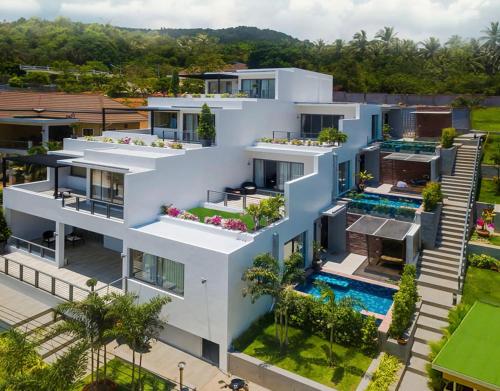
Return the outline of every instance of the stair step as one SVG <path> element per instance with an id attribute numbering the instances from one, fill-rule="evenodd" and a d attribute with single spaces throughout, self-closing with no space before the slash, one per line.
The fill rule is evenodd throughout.
<path id="1" fill-rule="evenodd" d="M 426 366 L 428 362 L 427 360 L 415 356 L 411 356 L 407 367 L 407 371 L 409 371 L 420 374 L 426 376 Z"/>
<path id="2" fill-rule="evenodd" d="M 454 282 L 445 278 L 442 278 L 425 274 L 421 274 L 418 276 L 417 283 L 419 285 L 426 286 L 454 293 L 457 293 L 458 285 L 456 278 Z"/>
<path id="3" fill-rule="evenodd" d="M 421 341 L 419 342 L 426 343 L 435 341 L 439 341 L 442 338 L 443 334 L 441 331 L 438 332 L 418 327 L 417 328 L 414 337 L 416 341 Z"/>
<path id="4" fill-rule="evenodd" d="M 423 391 L 431 391 L 428 385 L 428 379 L 426 374 L 415 373 L 408 370 L 405 371 L 400 384 L 397 391 L 416 391 L 414 390 Z"/>
<path id="5" fill-rule="evenodd" d="M 429 268 L 432 264 L 433 265 L 437 267 L 441 267 L 442 266 L 451 268 L 458 267 L 459 263 L 458 256 L 456 259 L 452 260 L 445 258 L 437 256 L 422 255 L 421 260 L 421 262 L 426 264 Z"/>
<path id="6" fill-rule="evenodd" d="M 445 279 L 454 282 L 456 282 L 458 277 L 457 276 L 457 272 L 455 271 L 446 271 L 436 270 L 435 268 L 431 268 L 427 267 L 424 265 L 422 265 L 419 271 L 420 275 L 430 276 L 433 277 Z"/>
<path id="7" fill-rule="evenodd" d="M 441 273 L 452 274 L 456 277 L 458 270 L 458 262 L 454 265 L 446 265 L 433 262 L 428 259 L 422 259 L 420 262 L 421 271 L 429 271 L 429 273 Z"/>
<path id="8" fill-rule="evenodd" d="M 425 316 L 438 319 L 443 321 L 447 321 L 448 317 L 449 310 L 426 303 L 423 303 L 421 307 L 420 312 L 421 314 L 425 314 Z"/>
<path id="9" fill-rule="evenodd" d="M 456 242 L 444 240 L 437 240 L 436 242 L 437 246 L 444 248 L 462 249 L 462 243 L 460 240 L 458 243 Z"/>
<path id="10" fill-rule="evenodd" d="M 425 343 L 417 341 L 416 340 L 413 344 L 412 349 L 412 355 L 419 358 L 426 360 L 428 360 L 428 356 L 430 352 L 430 347 Z"/>
<path id="11" fill-rule="evenodd" d="M 458 262 L 459 258 L 458 254 L 453 252 L 453 253 L 446 252 L 435 249 L 433 250 L 428 249 L 424 249 L 422 253 L 424 257 L 425 256 L 429 255 L 430 257 L 434 257 L 436 258 L 449 260 Z"/>
<path id="12" fill-rule="evenodd" d="M 462 242 L 462 235 L 460 234 L 451 235 L 449 234 L 443 234 L 442 232 L 437 235 L 437 240 L 443 242 L 452 242 L 459 243 L 461 246 Z"/>
<path id="13" fill-rule="evenodd" d="M 439 227 L 442 233 L 448 233 L 452 234 L 458 233 L 462 236 L 464 229 L 464 225 L 457 222 L 446 221 L 444 222 L 442 221 Z"/>
<path id="14" fill-rule="evenodd" d="M 443 208 L 443 212 L 460 212 L 464 214 L 466 213 L 467 207 L 465 206 L 449 205 L 445 205 Z"/>
<path id="15" fill-rule="evenodd" d="M 439 231 L 443 237 L 455 238 L 459 238 L 461 240 L 463 236 L 463 226 L 461 230 L 458 226 L 456 230 L 454 230 L 446 228 L 442 225 L 439 226 Z"/>
<path id="16" fill-rule="evenodd" d="M 442 329 L 448 326 L 448 321 L 429 317 L 429 316 L 424 315 L 420 314 L 417 321 L 417 327 L 427 330 L 438 332 L 442 331 Z"/>

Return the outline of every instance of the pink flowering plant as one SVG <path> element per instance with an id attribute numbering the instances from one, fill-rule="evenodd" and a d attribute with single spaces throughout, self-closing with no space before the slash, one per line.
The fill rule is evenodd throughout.
<path id="1" fill-rule="evenodd" d="M 478 218 L 476 221 L 476 225 L 477 229 L 482 229 L 480 230 L 484 229 L 485 222 L 482 218 Z"/>
<path id="2" fill-rule="evenodd" d="M 243 232 L 247 232 L 247 228 L 246 224 L 242 221 L 238 219 L 225 219 L 222 224 L 223 228 L 231 230 L 235 230 Z"/>
<path id="3" fill-rule="evenodd" d="M 122 137 L 124 138 L 118 139 L 118 143 L 121 144 L 130 144 L 131 140 L 131 138 L 129 137 Z"/>
<path id="4" fill-rule="evenodd" d="M 174 207 L 170 204 L 168 205 L 163 205 L 161 208 L 161 210 L 162 214 L 167 215 L 171 217 L 178 217 L 181 213 L 182 211 L 179 209 Z"/>
<path id="5" fill-rule="evenodd" d="M 177 217 L 181 219 L 193 221 L 199 221 L 199 217 L 191 213 L 186 211 L 182 211 Z"/>
<path id="6" fill-rule="evenodd" d="M 218 215 L 213 215 L 215 216 L 206 216 L 204 220 L 205 224 L 209 224 L 217 226 L 221 226 L 222 224 L 223 219 L 222 217 Z"/>

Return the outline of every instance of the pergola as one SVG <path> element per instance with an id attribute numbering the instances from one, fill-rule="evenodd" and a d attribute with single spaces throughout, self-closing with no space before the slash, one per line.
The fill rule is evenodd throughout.
<path id="1" fill-rule="evenodd" d="M 59 161 L 69 157 L 65 155 L 55 154 L 39 154 L 35 155 L 15 156 L 2 157 L 3 183 L 4 189 L 7 185 L 7 161 L 13 162 L 24 165 L 35 165 L 47 167 L 54 168 L 55 173 L 54 182 L 54 198 L 58 198 L 59 193 L 58 188 L 58 178 L 59 180 L 58 172 L 59 168 L 67 167 L 71 165 Z"/>

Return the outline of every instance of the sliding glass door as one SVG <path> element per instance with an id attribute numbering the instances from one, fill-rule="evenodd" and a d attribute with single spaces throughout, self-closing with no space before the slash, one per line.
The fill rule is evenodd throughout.
<path id="1" fill-rule="evenodd" d="M 258 159 L 254 159 L 254 181 L 259 188 L 271 189 L 278 191 L 284 191 L 284 186 L 286 182 L 302 177 L 304 174 L 304 167 L 303 163 L 287 162 Z"/>
<path id="2" fill-rule="evenodd" d="M 123 205 L 124 199 L 124 174 L 100 170 L 91 169 L 91 198 L 94 199 L 116 204 Z"/>
<path id="3" fill-rule="evenodd" d="M 344 193 L 350 189 L 350 161 L 346 161 L 344 162 L 339 164 L 338 169 L 338 190 L 339 194 L 340 194 Z"/>
<path id="4" fill-rule="evenodd" d="M 245 93 L 251 98 L 274 99 L 275 97 L 275 79 L 243 79 L 241 82 L 241 90 Z"/>
<path id="5" fill-rule="evenodd" d="M 301 114 L 301 133 L 302 137 L 311 138 L 317 138 L 322 129 L 327 128 L 332 128 L 339 129 L 339 121 L 345 117 L 342 115 L 330 115 L 308 114 Z"/>

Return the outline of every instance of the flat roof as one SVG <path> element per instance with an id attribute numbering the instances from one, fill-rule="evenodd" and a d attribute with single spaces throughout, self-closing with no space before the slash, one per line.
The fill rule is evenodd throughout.
<path id="1" fill-rule="evenodd" d="M 447 374 L 481 386 L 495 390 L 500 390 L 500 335 L 499 331 L 500 323 L 500 307 L 477 301 L 467 314 L 461 323 L 445 344 L 432 363 L 433 368 Z"/>
<path id="2" fill-rule="evenodd" d="M 448 115 L 452 113 L 451 111 L 413 111 L 412 114 L 448 114 Z"/>
<path id="3" fill-rule="evenodd" d="M 14 162 L 22 164 L 37 165 L 47 167 L 57 168 L 62 167 L 66 167 L 70 165 L 58 161 L 64 159 L 68 159 L 68 156 L 64 155 L 52 154 L 38 154 L 36 155 L 28 155 L 18 156 L 4 157 L 5 160 Z"/>
<path id="4" fill-rule="evenodd" d="M 0 118 L 0 123 L 5 123 L 9 124 L 41 126 L 46 125 L 68 125 L 79 121 L 75 118 L 57 118 L 35 117 L 12 117 L 10 118 Z"/>
<path id="5" fill-rule="evenodd" d="M 203 225 L 198 228 L 193 222 L 192 227 L 188 224 L 184 224 L 166 220 L 161 220 L 134 229 L 147 234 L 183 243 L 187 245 L 203 248 L 221 253 L 229 254 L 246 245 L 248 241 L 238 239 L 223 232 L 218 232 L 212 229 L 204 229 Z"/>
<path id="6" fill-rule="evenodd" d="M 402 161 L 419 162 L 428 163 L 439 158 L 438 157 L 437 155 L 421 154 L 412 154 L 396 152 L 388 155 L 383 158 L 385 160 L 397 160 Z"/>
<path id="7" fill-rule="evenodd" d="M 387 239 L 402 241 L 405 239 L 407 234 L 414 224 L 392 219 L 387 219 L 368 215 L 364 215 L 345 230 L 349 232 L 358 233 L 360 234 L 374 236 Z"/>

